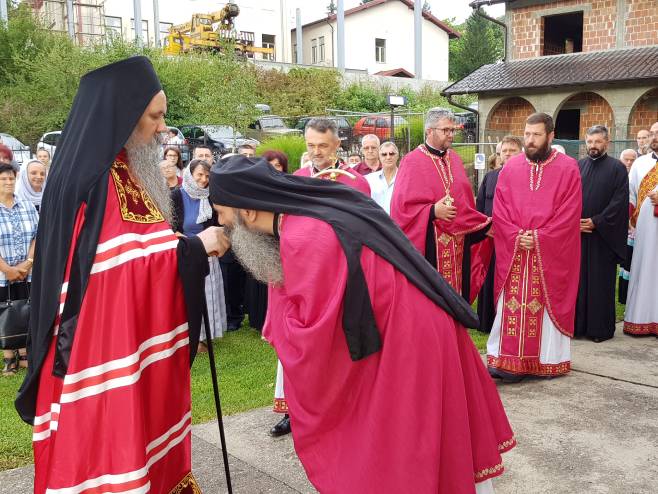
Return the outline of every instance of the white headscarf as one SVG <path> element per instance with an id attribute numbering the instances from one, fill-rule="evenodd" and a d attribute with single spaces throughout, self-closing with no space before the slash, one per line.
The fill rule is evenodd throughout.
<path id="1" fill-rule="evenodd" d="M 192 198 L 200 201 L 199 204 L 199 211 L 196 223 L 201 224 L 208 220 L 212 217 L 212 209 L 209 200 L 209 186 L 201 189 L 192 176 L 188 165 L 183 171 L 183 181 L 182 186 L 185 191 Z"/>
<path id="2" fill-rule="evenodd" d="M 46 181 L 45 179 L 40 192 L 35 191 L 29 181 L 29 166 L 33 163 L 37 163 L 40 165 L 46 167 L 38 160 L 32 159 L 19 171 L 16 189 L 16 194 L 19 198 L 31 202 L 35 207 L 40 207 L 44 189 L 45 191 Z"/>

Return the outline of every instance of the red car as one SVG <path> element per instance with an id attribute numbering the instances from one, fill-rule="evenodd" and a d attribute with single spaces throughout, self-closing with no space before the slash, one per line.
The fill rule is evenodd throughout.
<path id="1" fill-rule="evenodd" d="M 390 140 L 390 125 L 391 117 L 382 115 L 362 117 L 354 126 L 353 131 L 353 136 L 362 136 L 370 134 L 375 134 L 381 141 Z M 397 138 L 407 134 L 408 127 L 408 123 L 402 116 L 395 116 L 395 134 Z"/>

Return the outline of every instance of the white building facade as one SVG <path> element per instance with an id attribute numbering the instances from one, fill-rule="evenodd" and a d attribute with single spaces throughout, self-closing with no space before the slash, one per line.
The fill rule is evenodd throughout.
<path id="1" fill-rule="evenodd" d="M 413 0 L 374 0 L 345 12 L 345 67 L 351 69 L 365 69 L 371 74 L 415 76 L 414 57 L 415 44 Z M 308 65 L 337 67 L 337 25 L 335 15 L 302 26 L 302 42 L 303 60 L 296 60 L 296 31 L 292 29 L 290 43 L 293 62 Z M 449 27 L 430 14 L 424 13 L 422 23 L 422 80 L 448 81 L 449 40 L 460 36 Z"/>

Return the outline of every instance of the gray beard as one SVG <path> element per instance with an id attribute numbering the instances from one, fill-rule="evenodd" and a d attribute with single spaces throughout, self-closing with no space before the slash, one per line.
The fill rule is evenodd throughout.
<path id="1" fill-rule="evenodd" d="M 236 221 L 233 227 L 224 226 L 225 232 L 231 241 L 231 247 L 236 257 L 242 266 L 258 281 L 279 286 L 283 284 L 283 273 L 279 247 L 279 242 L 272 236 L 264 233 L 251 231 L 245 226 L 236 209 L 234 210 Z"/>
<path id="2" fill-rule="evenodd" d="M 134 176 L 142 187 L 154 202 L 166 220 L 171 226 L 173 217 L 173 207 L 170 190 L 157 164 L 161 161 L 161 139 L 156 135 L 150 142 L 145 144 L 139 143 L 134 143 L 132 134 L 125 146 L 127 152 L 129 168 Z"/>

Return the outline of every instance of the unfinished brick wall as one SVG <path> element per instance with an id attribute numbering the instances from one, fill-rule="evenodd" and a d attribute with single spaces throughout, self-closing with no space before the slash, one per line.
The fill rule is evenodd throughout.
<path id="1" fill-rule="evenodd" d="M 612 109 L 606 100 L 602 97 L 595 93 L 588 92 L 584 93 L 579 93 L 571 97 L 562 105 L 561 109 L 580 109 L 580 118 L 579 139 L 585 139 L 586 130 L 593 125 L 604 125 L 609 128 L 614 138 L 615 131 L 614 118 Z M 557 121 L 560 112 L 555 116 Z"/>
<path id="2" fill-rule="evenodd" d="M 627 10 L 625 26 L 625 45 L 629 47 L 634 47 L 658 44 L 658 7 L 655 0 L 627 0 Z"/>
<path id="3" fill-rule="evenodd" d="M 535 111 L 534 107 L 525 99 L 518 97 L 512 97 L 504 100 L 495 107 L 488 117 L 485 129 L 485 136 L 495 137 L 497 139 L 505 135 L 510 134 L 517 136 L 522 136 L 524 131 L 526 118 Z"/>
<path id="4" fill-rule="evenodd" d="M 629 120 L 628 135 L 630 140 L 636 137 L 638 131 L 644 129 L 649 129 L 652 124 L 658 121 L 658 87 L 642 96 L 635 104 L 632 111 Z"/>
<path id="5" fill-rule="evenodd" d="M 583 11 L 583 51 L 607 50 L 615 47 L 617 39 L 617 0 L 557 0 L 529 7 L 513 8 L 514 3 L 508 5 L 511 17 L 510 28 L 512 35 L 512 46 L 510 53 L 511 59 L 529 58 L 542 56 L 543 41 L 543 15 L 554 15 L 556 8 L 568 8 L 577 11 L 580 7 Z M 645 14 L 649 4 L 655 4 L 655 0 L 628 0 L 630 6 L 637 4 L 636 10 Z M 658 30 L 658 24 L 642 28 L 644 33 L 653 30 L 651 34 L 655 40 Z M 652 16 L 658 16 L 658 10 L 654 6 Z M 632 21 L 629 17 L 627 24 Z"/>

